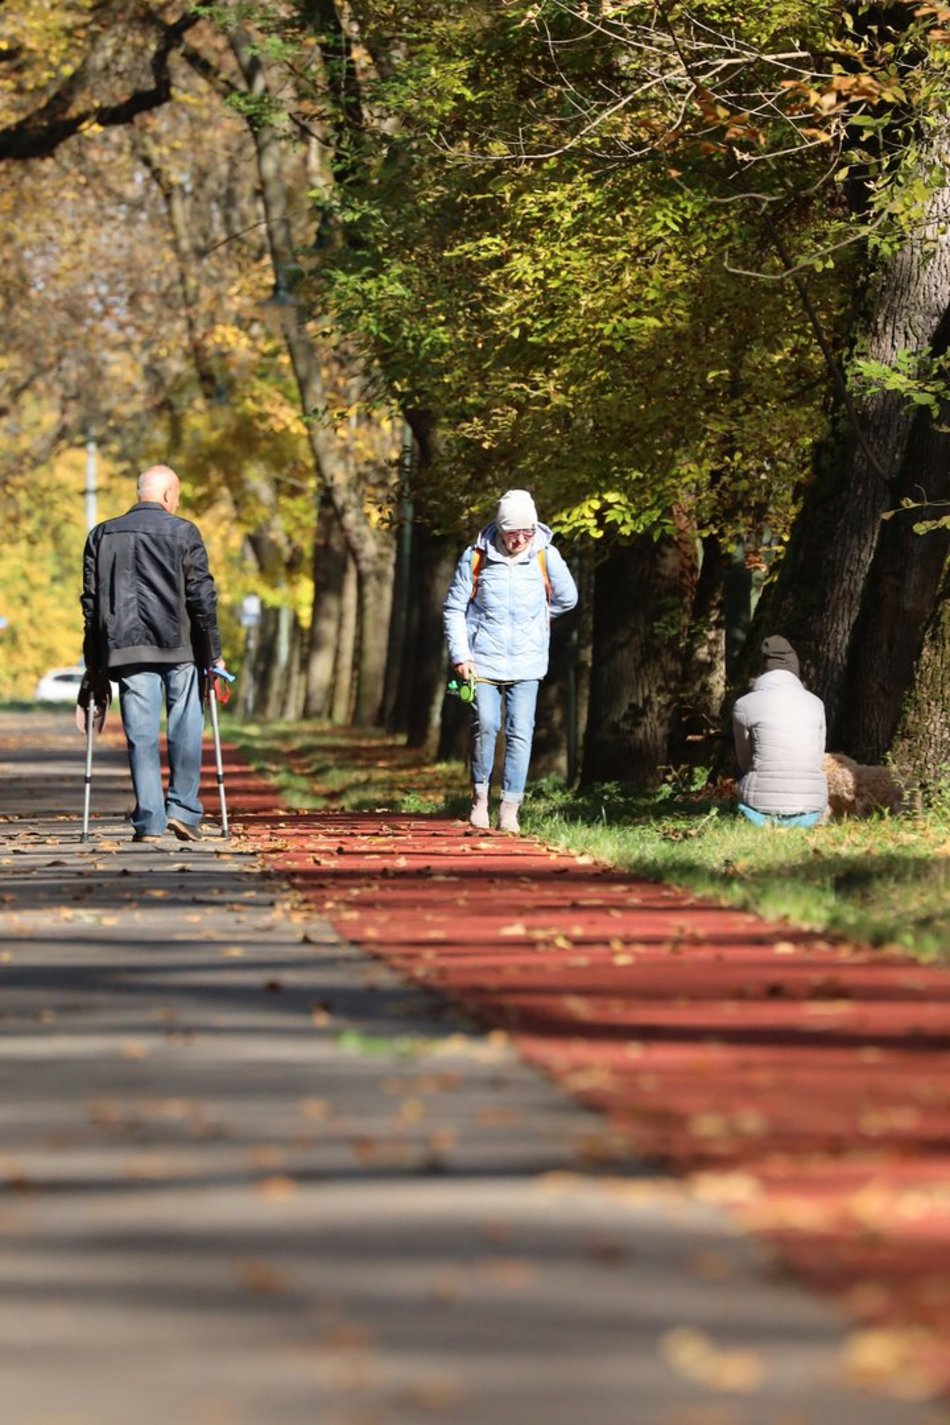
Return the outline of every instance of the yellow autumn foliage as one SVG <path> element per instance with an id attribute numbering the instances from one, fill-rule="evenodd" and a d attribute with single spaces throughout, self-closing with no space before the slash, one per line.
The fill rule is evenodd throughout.
<path id="1" fill-rule="evenodd" d="M 17 54 L 16 83 L 0 86 L 0 124 L 10 124 L 22 116 L 24 106 L 39 92 L 68 78 L 75 70 L 77 58 L 83 54 L 83 38 L 94 5 L 91 0 L 67 0 L 53 5 L 46 0 L 20 0 L 16 5 L 4 5 L 0 11 L 0 48 Z"/>
<path id="2" fill-rule="evenodd" d="M 31 698 L 38 679 L 50 668 L 79 663 L 82 649 L 82 619 L 79 601 L 86 526 L 85 495 L 87 451 L 81 447 L 65 450 L 47 464 L 7 477 L 0 487 L 0 517 L 5 533 L 4 559 L 0 563 L 0 616 L 8 621 L 0 633 L 0 700 Z M 233 504 L 227 492 L 195 509 L 195 493 L 188 472 L 182 467 L 183 485 L 182 515 L 198 522 L 206 543 L 219 597 L 219 619 L 228 662 L 239 668 L 246 638 L 237 617 L 240 600 L 250 592 L 284 603 L 290 600 L 300 613 L 308 612 L 313 587 L 307 572 L 275 597 L 251 571 L 245 552 L 245 533 L 236 520 Z M 101 451 L 97 453 L 97 521 L 117 516 L 135 504 L 134 475 L 118 468 Z"/>
<path id="3" fill-rule="evenodd" d="M 84 448 L 66 450 L 47 465 L 8 477 L 0 489 L 0 517 L 4 530 L 4 557 L 0 564 L 0 615 L 8 621 L 0 637 L 0 698 L 30 698 L 38 679 L 49 667 L 74 664 L 81 658 L 82 624 L 79 602 L 86 523 L 84 494 L 86 463 Z M 98 460 L 98 518 L 116 515 L 130 504 L 128 482 L 106 463 Z"/>

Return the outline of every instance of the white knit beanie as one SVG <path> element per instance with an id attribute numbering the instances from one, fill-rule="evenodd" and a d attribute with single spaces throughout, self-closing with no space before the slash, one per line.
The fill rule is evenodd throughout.
<path id="1" fill-rule="evenodd" d="M 532 529 L 537 525 L 537 511 L 530 493 L 524 490 L 514 489 L 505 492 L 499 500 L 496 517 L 496 524 L 501 531 Z"/>

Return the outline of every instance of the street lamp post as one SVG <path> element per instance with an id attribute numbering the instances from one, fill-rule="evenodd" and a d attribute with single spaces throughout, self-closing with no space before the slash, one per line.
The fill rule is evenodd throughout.
<path id="1" fill-rule="evenodd" d="M 94 434 L 90 432 L 86 447 L 85 498 L 85 508 L 87 532 L 92 530 L 98 522 L 97 515 L 97 444 Z"/>

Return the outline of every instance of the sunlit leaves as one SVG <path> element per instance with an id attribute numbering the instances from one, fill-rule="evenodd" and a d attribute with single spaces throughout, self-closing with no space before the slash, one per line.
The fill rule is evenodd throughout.
<path id="1" fill-rule="evenodd" d="M 762 524 L 787 525 L 792 485 L 807 469 L 807 447 L 822 425 L 823 375 L 794 299 L 779 282 L 759 283 L 741 268 L 773 276 L 756 206 L 732 201 L 720 161 L 669 160 L 657 111 L 639 106 L 637 122 L 654 126 L 651 163 L 635 167 L 609 163 L 610 140 L 598 130 L 599 155 L 569 145 L 545 162 L 514 162 L 513 133 L 526 157 L 550 146 L 556 123 L 565 139 L 580 122 L 574 102 L 584 84 L 593 93 L 616 57 L 567 5 L 534 7 L 574 25 L 562 72 L 546 74 L 551 52 L 521 7 L 427 10 L 427 24 L 416 29 L 409 14 L 405 59 L 379 92 L 399 120 L 399 142 L 387 151 L 372 181 L 351 192 L 342 217 L 355 234 L 354 254 L 331 274 L 335 299 L 382 357 L 404 400 L 438 411 L 449 486 L 439 468 L 433 498 L 445 497 L 446 520 L 465 519 L 504 482 L 533 487 L 560 528 L 601 538 L 663 528 L 673 502 L 691 507 L 699 525 L 755 534 Z M 834 321 L 848 281 L 847 265 L 818 296 Z M 617 497 L 609 519 L 591 519 L 585 497 Z M 807 204 L 795 221 L 815 236 L 828 219 Z M 741 122 L 726 112 L 716 122 Z"/>

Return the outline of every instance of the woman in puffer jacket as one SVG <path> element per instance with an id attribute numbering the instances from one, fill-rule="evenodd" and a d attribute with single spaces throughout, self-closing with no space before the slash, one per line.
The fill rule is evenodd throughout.
<path id="1" fill-rule="evenodd" d="M 539 523 L 533 499 L 526 490 L 508 490 L 499 501 L 496 517 L 462 554 L 444 604 L 444 625 L 451 663 L 461 681 L 475 680 L 472 732 L 472 802 L 469 823 L 480 830 L 489 828 L 489 793 L 497 739 L 504 713 L 505 750 L 498 829 L 518 833 L 518 812 L 523 799 L 531 753 L 538 688 L 548 669 L 550 620 L 571 610 L 577 602 L 577 588 L 565 561 L 551 543 L 551 529 Z"/>

